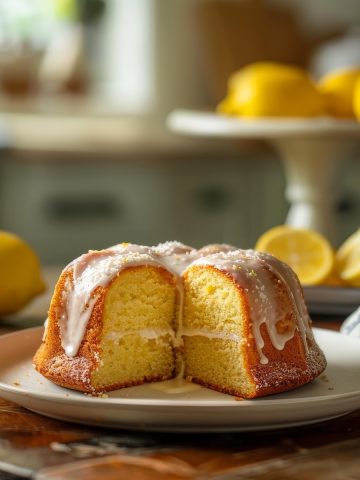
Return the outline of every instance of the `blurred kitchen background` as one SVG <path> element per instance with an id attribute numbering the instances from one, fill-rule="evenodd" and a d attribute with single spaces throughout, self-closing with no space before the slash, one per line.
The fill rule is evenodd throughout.
<path id="1" fill-rule="evenodd" d="M 248 249 L 266 229 L 284 222 L 288 206 L 284 197 L 285 181 L 283 167 L 275 152 L 261 142 L 199 139 L 176 135 L 166 128 L 166 116 L 179 107 L 213 109 L 225 95 L 227 78 L 236 69 L 257 60 L 271 60 L 307 66 L 317 78 L 334 67 L 360 64 L 360 0 L 0 0 L 0 228 L 19 234 L 37 250 L 44 264 L 64 264 L 84 251 L 126 241 L 151 245 L 165 240 L 176 239 L 195 246 L 213 242 L 226 242 Z M 339 243 L 359 226 L 360 204 L 360 172 L 359 149 L 354 149 L 338 176 L 340 194 L 336 209 Z"/>

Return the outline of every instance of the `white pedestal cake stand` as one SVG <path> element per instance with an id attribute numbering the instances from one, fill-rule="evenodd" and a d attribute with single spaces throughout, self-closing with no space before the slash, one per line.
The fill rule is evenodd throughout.
<path id="1" fill-rule="evenodd" d="M 346 159 L 349 148 L 354 146 L 355 141 L 360 141 L 360 123 L 350 120 L 340 120 L 329 118 L 301 119 L 264 119 L 248 120 L 219 115 L 214 113 L 186 110 L 176 110 L 169 115 L 167 122 L 169 128 L 174 132 L 194 136 L 217 138 L 266 140 L 279 152 L 284 165 L 287 183 L 285 195 L 290 204 L 286 223 L 298 227 L 311 228 L 323 233 L 331 240 L 335 240 L 336 227 L 335 216 L 335 206 L 337 198 L 337 172 L 342 161 Z"/>

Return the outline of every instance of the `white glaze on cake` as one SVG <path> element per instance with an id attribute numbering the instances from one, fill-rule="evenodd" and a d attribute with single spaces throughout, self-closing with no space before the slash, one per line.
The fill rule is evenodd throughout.
<path id="1" fill-rule="evenodd" d="M 238 343 L 243 341 L 243 338 L 239 335 L 232 333 L 227 333 L 229 334 L 209 330 L 204 328 L 183 328 L 182 332 L 182 336 L 189 336 L 187 337 L 196 336 L 200 336 L 205 337 L 211 339 L 215 339 L 230 340 Z"/>
<path id="2" fill-rule="evenodd" d="M 90 251 L 69 264 L 65 270 L 72 269 L 72 281 L 68 280 L 63 293 L 63 309 L 59 314 L 58 320 L 62 345 L 66 354 L 71 357 L 75 356 L 84 336 L 87 324 L 97 299 L 96 290 L 100 286 L 105 287 L 125 268 L 142 265 L 151 265 L 160 266 L 172 273 L 177 280 L 178 302 L 178 320 L 177 331 L 171 335 L 174 346 L 181 346 L 183 336 L 201 335 L 210 338 L 225 338 L 232 341 L 242 342 L 240 335 L 225 335 L 218 332 L 190 329 L 183 331 L 182 318 L 183 302 L 182 273 L 189 267 L 199 265 L 210 265 L 232 276 L 237 284 L 246 292 L 249 304 L 253 333 L 261 363 L 265 364 L 269 361 L 263 352 L 264 342 L 261 333 L 261 325 L 265 324 L 273 346 L 279 350 L 283 349 L 287 341 L 294 336 L 295 329 L 298 329 L 307 351 L 307 338 L 312 339 L 309 316 L 303 299 L 301 287 L 297 278 L 289 267 L 270 255 L 250 250 L 240 250 L 230 245 L 210 245 L 197 250 L 177 242 L 167 242 L 154 247 L 148 247 L 131 244 L 120 244 L 101 251 Z M 284 332 L 279 332 L 277 328 L 278 316 L 274 278 L 285 286 L 292 302 L 297 319 L 296 325 Z M 156 338 L 171 334 L 167 331 L 152 330 L 136 332 L 145 338 Z"/>
<path id="3" fill-rule="evenodd" d="M 173 329 L 169 328 L 146 328 L 148 329 L 134 330 L 128 330 L 121 333 L 119 332 L 109 332 L 105 338 L 117 344 L 120 339 L 130 335 L 137 335 L 145 339 L 151 340 L 158 339 L 162 337 L 167 336 L 174 340 L 175 336 L 175 333 Z"/>
<path id="4" fill-rule="evenodd" d="M 86 327 L 97 299 L 96 289 L 107 285 L 125 268 L 143 265 L 161 266 L 172 273 L 177 279 L 178 296 L 181 304 L 183 295 L 181 282 L 179 274 L 187 265 L 193 261 L 192 251 L 190 247 L 183 246 L 184 253 L 179 253 L 180 246 L 179 242 L 167 242 L 166 249 L 162 253 L 160 246 L 153 248 L 130 244 L 120 244 L 101 251 L 90 251 L 71 262 L 65 269 L 72 268 L 72 281 L 68 280 L 63 291 L 63 301 L 64 307 L 58 318 L 62 345 L 66 354 L 75 357 L 85 333 Z"/>
<path id="5" fill-rule="evenodd" d="M 262 351 L 264 344 L 260 329 L 262 324 L 265 324 L 273 346 L 279 350 L 283 349 L 287 341 L 293 337 L 296 327 L 302 337 L 305 350 L 308 351 L 307 338 L 313 338 L 310 326 L 310 319 L 302 296 L 300 284 L 293 271 L 286 265 L 271 255 L 251 250 L 239 250 L 218 253 L 194 261 L 192 265 L 210 265 L 232 276 L 237 284 L 247 293 L 253 332 L 261 363 L 265 365 L 269 361 Z M 297 325 L 283 333 L 279 332 L 277 328 L 278 316 L 278 308 L 276 298 L 276 287 L 273 276 L 283 283 L 293 304 L 297 319 Z M 273 275 L 269 275 L 269 268 Z"/>

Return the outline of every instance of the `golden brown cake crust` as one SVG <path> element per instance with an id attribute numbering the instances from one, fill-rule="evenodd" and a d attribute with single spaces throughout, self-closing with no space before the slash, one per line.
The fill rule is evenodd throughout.
<path id="1" fill-rule="evenodd" d="M 66 282 L 72 282 L 72 270 L 68 269 L 62 273 L 55 288 L 49 309 L 46 334 L 34 358 L 34 366 L 42 375 L 60 385 L 69 388 L 91 393 L 90 378 L 90 374 L 97 364 L 98 360 L 98 340 L 101 329 L 102 319 L 101 321 L 105 290 L 101 287 L 95 292 L 98 296 L 92 312 L 84 338 L 80 346 L 78 353 L 75 357 L 70 357 L 66 355 L 61 344 L 60 331 L 58 320 L 64 308 L 63 301 L 63 294 Z"/>
<path id="2" fill-rule="evenodd" d="M 260 331 L 264 344 L 262 351 L 269 363 L 262 363 L 253 332 L 248 294 L 229 273 L 220 270 L 210 265 L 190 267 L 213 270 L 231 280 L 241 303 L 246 320 L 243 324 L 241 335 L 244 341 L 239 348 L 239 354 L 249 382 L 254 387 L 251 393 L 245 394 L 235 389 L 221 385 L 208 383 L 195 376 L 191 378 L 192 381 L 224 393 L 251 398 L 287 391 L 310 382 L 322 373 L 326 366 L 326 360 L 321 350 L 311 337 L 307 338 L 307 348 L 304 348 L 303 339 L 299 332 L 294 306 L 290 299 L 286 285 L 269 270 L 268 275 L 276 284 L 276 295 L 278 302 L 278 321 L 276 325 L 280 332 L 295 326 L 294 334 L 285 344 L 284 349 L 279 349 L 274 346 L 265 323 L 261 325 Z M 48 379 L 61 386 L 89 393 L 103 392 L 153 381 L 166 380 L 171 376 L 146 376 L 141 380 L 134 382 L 107 385 L 95 390 L 91 383 L 91 374 L 97 367 L 101 359 L 100 343 L 103 311 L 107 292 L 114 279 L 105 287 L 97 287 L 92 295 L 96 300 L 82 341 L 75 357 L 67 356 L 62 346 L 58 320 L 64 309 L 64 293 L 67 284 L 73 282 L 73 270 L 71 266 L 60 275 L 50 305 L 46 335 L 34 358 L 34 367 Z M 159 265 L 157 268 L 168 282 L 175 284 L 174 276 Z M 139 268 L 130 265 L 126 270 Z"/>
<path id="3" fill-rule="evenodd" d="M 218 274 L 223 275 L 232 281 L 244 306 L 243 310 L 247 319 L 243 326 L 243 336 L 246 341 L 246 348 L 242 348 L 241 356 L 239 346 L 239 358 L 248 377 L 248 381 L 254 385 L 254 391 L 250 394 L 245 394 L 241 391 L 218 384 L 212 384 L 194 376 L 188 378 L 188 380 L 221 392 L 245 398 L 253 398 L 282 392 L 294 389 L 312 381 L 320 375 L 326 368 L 326 360 L 324 354 L 313 339 L 307 338 L 308 351 L 305 350 L 302 338 L 296 326 L 294 334 L 287 342 L 282 350 L 275 348 L 272 342 L 265 323 L 261 324 L 260 330 L 264 343 L 262 351 L 268 360 L 268 364 L 261 364 L 260 357 L 252 330 L 252 321 L 247 293 L 234 279 L 229 273 L 217 269 Z M 269 270 L 269 275 L 276 284 L 279 306 L 277 328 L 283 330 L 297 324 L 294 308 L 284 284 Z M 194 265 L 193 269 L 199 269 L 215 270 L 213 266 L 207 265 L 199 267 Z"/>
<path id="4" fill-rule="evenodd" d="M 76 356 L 72 357 L 67 355 L 62 346 L 58 319 L 64 309 L 63 300 L 63 293 L 66 283 L 73 281 L 73 270 L 69 268 L 61 274 L 54 291 L 49 310 L 46 335 L 35 355 L 33 361 L 34 366 L 42 375 L 60 386 L 93 394 L 142 384 L 148 382 L 167 380 L 170 376 L 145 376 L 141 381 L 107 385 L 97 389 L 91 383 L 91 374 L 97 366 L 101 357 L 101 352 L 99 346 L 102 328 L 102 315 L 107 291 L 117 276 L 105 287 L 99 287 L 93 292 L 93 296 L 97 298 L 82 341 Z M 156 268 L 169 283 L 174 284 L 173 275 L 162 267 Z M 130 266 L 126 270 L 140 268 L 136 266 Z"/>
<path id="5" fill-rule="evenodd" d="M 324 355 L 311 334 L 311 337 L 306 337 L 306 349 L 299 331 L 295 311 L 285 287 L 281 282 L 277 282 L 278 287 L 279 303 L 279 307 L 277 329 L 291 328 L 295 324 L 295 330 L 293 336 L 286 343 L 282 350 L 276 349 L 273 345 L 267 328 L 262 324 L 260 330 L 264 343 L 263 352 L 268 360 L 268 364 L 262 364 L 253 338 L 249 337 L 248 362 L 250 371 L 256 385 L 256 393 L 254 397 L 284 392 L 298 387 L 310 382 L 319 376 L 326 369 L 326 360 Z"/>

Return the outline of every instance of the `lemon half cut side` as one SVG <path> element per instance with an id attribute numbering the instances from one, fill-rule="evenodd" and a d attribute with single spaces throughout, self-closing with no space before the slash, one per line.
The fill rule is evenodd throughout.
<path id="1" fill-rule="evenodd" d="M 319 233 L 309 229 L 295 228 L 290 226 L 282 225 L 273 228 L 261 235 L 255 246 L 256 250 L 269 253 L 286 263 L 294 270 L 303 285 L 317 285 L 323 283 L 329 276 L 333 270 L 334 264 L 334 255 L 333 248 L 325 237 Z"/>
<path id="2" fill-rule="evenodd" d="M 335 259 L 336 261 L 336 269 L 340 277 L 347 285 L 355 287 L 360 287 L 360 228 L 347 238 L 337 251 Z"/>

